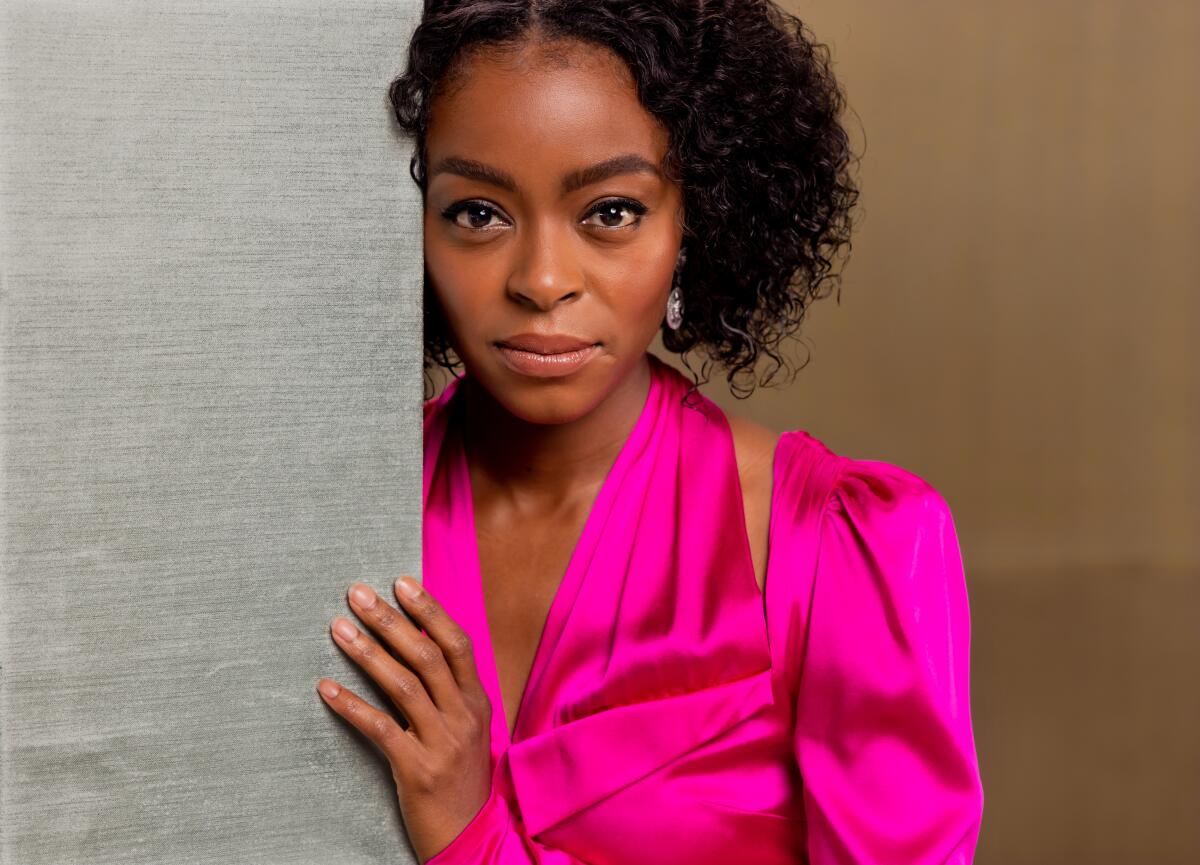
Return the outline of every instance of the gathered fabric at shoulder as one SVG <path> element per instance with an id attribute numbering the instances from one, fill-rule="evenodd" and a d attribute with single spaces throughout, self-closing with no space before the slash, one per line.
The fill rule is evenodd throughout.
<path id="1" fill-rule="evenodd" d="M 887 462 L 842 458 L 817 522 L 816 562 L 809 577 L 797 686 L 793 749 L 805 784 L 804 805 L 809 827 L 808 852 L 812 863 L 970 863 L 980 829 L 983 798 L 969 705 L 969 607 L 961 555 L 951 511 L 940 493 L 920 476 Z"/>

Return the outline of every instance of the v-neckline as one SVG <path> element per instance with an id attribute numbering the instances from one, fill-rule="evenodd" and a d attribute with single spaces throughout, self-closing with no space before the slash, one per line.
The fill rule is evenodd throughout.
<path id="1" fill-rule="evenodd" d="M 650 380 L 646 397 L 637 419 L 617 454 L 589 509 L 578 538 L 572 549 L 561 580 L 552 597 L 511 726 L 498 671 L 484 592 L 472 487 L 461 425 L 456 431 L 453 444 L 452 467 L 455 478 L 455 493 L 463 498 L 462 510 L 465 523 L 464 558 L 470 573 L 463 576 L 481 612 L 479 626 L 483 636 L 483 646 L 475 645 L 477 669 L 481 652 L 487 656 L 481 671 L 489 676 L 499 704 L 500 726 L 504 733 L 504 749 L 517 741 L 536 687 L 549 660 L 550 646 L 559 644 L 565 623 L 566 613 L 562 608 L 566 596 L 576 597 L 583 576 L 579 571 L 579 551 L 591 545 L 599 528 L 597 515 L 607 510 L 616 484 L 636 450 L 636 444 L 646 437 L 648 424 L 656 413 L 662 361 L 649 354 Z"/>

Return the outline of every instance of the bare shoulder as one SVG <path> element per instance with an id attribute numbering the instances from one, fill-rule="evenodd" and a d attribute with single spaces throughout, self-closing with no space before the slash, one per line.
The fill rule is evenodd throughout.
<path id="1" fill-rule="evenodd" d="M 743 477 L 743 482 L 761 480 L 757 476 L 766 471 L 768 484 L 776 445 L 781 433 L 747 418 L 727 413 L 733 439 L 739 472 Z"/>
<path id="2" fill-rule="evenodd" d="M 747 533 L 755 578 L 760 591 L 764 590 L 767 558 L 769 519 L 773 479 L 773 457 L 779 433 L 754 421 L 727 413 L 733 441 L 742 493 Z"/>

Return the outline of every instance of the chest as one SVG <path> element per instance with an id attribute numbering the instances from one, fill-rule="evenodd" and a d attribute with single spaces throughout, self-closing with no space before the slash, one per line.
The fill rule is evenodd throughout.
<path id="1" fill-rule="evenodd" d="M 511 738 L 519 708 L 546 619 L 570 559 L 574 545 L 587 514 L 568 514 L 565 518 L 519 521 L 477 514 L 476 526 L 481 581 L 494 659 Z"/>
<path id="2" fill-rule="evenodd" d="M 481 581 L 493 655 L 511 737 L 546 620 L 588 515 L 587 503 L 554 515 L 536 519 L 516 519 L 489 507 L 487 502 L 476 503 L 476 529 Z M 765 584 L 770 489 L 760 478 L 746 477 L 743 481 L 743 507 L 757 586 L 762 592 Z"/>
<path id="3" fill-rule="evenodd" d="M 770 707 L 774 668 L 752 676 L 686 691 L 686 696 L 637 702 L 636 719 L 622 709 L 598 712 L 541 733 L 509 753 L 515 780 L 522 785 L 524 817 L 535 838 L 582 861 L 605 865 L 643 861 L 647 849 L 655 848 L 655 861 L 667 865 L 715 865 L 719 862 L 746 861 L 777 865 L 795 862 L 794 851 L 805 847 L 801 789 L 790 766 L 790 713 L 784 701 Z M 576 513 L 513 530 L 501 523 L 477 525 L 482 580 L 494 658 L 510 739 L 521 707 L 521 701 L 547 617 L 586 520 L 586 514 Z M 766 524 L 753 521 L 760 508 L 747 508 L 748 536 L 762 530 L 756 566 L 765 567 Z M 661 846 L 664 807 L 672 816 L 672 844 Z M 743 594 L 723 612 L 746 611 Z M 753 627 L 748 617 L 741 618 L 748 631 Z M 602 619 L 614 621 L 605 606 Z M 647 669 L 659 664 L 650 658 Z"/>

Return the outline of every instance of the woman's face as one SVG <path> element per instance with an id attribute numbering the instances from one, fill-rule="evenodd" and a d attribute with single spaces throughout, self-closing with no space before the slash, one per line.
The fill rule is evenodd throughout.
<path id="1" fill-rule="evenodd" d="M 424 252 L 429 278 L 449 324 L 453 346 L 468 372 L 509 412 L 531 423 L 564 423 L 591 412 L 636 368 L 661 324 L 682 237 L 682 190 L 658 173 L 668 146 L 668 133 L 639 103 L 631 75 L 615 54 L 580 42 L 556 43 L 551 60 L 538 45 L 511 54 L 485 50 L 467 61 L 456 86 L 433 102 L 427 137 L 427 191 L 424 221 Z M 528 344 L 524 352 L 503 346 L 530 336 L 575 339 L 591 348 L 565 355 L 553 344 Z"/>

